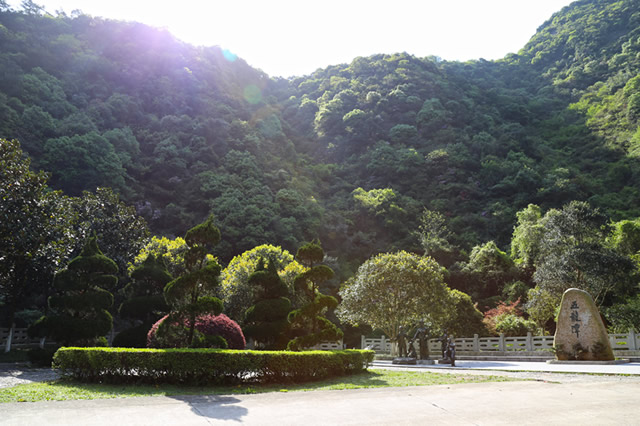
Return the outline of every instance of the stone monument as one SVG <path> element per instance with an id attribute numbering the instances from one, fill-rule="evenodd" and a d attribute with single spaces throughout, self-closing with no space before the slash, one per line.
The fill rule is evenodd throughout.
<path id="1" fill-rule="evenodd" d="M 607 331 L 603 323 L 598 309 L 589 293 L 580 289 L 572 288 L 565 291 L 562 298 L 554 340 L 554 347 L 556 354 L 556 359 L 562 361 L 576 360 L 587 361 L 611 361 L 615 359 L 609 341 Z"/>

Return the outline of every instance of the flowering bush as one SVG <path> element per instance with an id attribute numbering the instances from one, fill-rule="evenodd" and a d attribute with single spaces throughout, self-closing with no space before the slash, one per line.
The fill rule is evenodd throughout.
<path id="1" fill-rule="evenodd" d="M 202 336 L 198 339 L 197 346 L 202 347 L 227 347 L 230 349 L 245 349 L 246 341 L 242 331 L 238 324 L 223 314 L 217 315 L 205 314 L 196 318 L 195 328 Z M 158 329 L 168 316 L 167 315 L 155 323 L 151 328 L 147 337 L 147 347 L 185 347 L 185 342 L 184 335 L 190 324 L 172 324 L 167 328 L 165 333 L 158 334 Z M 226 341 L 226 345 L 221 343 L 220 339 L 211 339 L 215 336 L 220 336 Z"/>

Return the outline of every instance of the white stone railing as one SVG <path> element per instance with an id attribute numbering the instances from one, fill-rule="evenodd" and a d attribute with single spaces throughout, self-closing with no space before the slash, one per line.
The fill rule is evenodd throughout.
<path id="1" fill-rule="evenodd" d="M 30 338 L 27 333 L 27 328 L 0 328 L 0 348 L 1 346 L 6 353 L 13 347 L 38 346 L 42 348 L 45 342 L 45 338 Z"/>
<path id="2" fill-rule="evenodd" d="M 313 350 L 340 350 L 344 349 L 344 345 L 342 340 L 341 340 L 337 342 L 325 343 L 321 343 L 317 345 L 310 348 L 308 349 Z"/>
<path id="3" fill-rule="evenodd" d="M 462 338 L 454 338 L 457 353 L 466 352 L 495 352 L 526 351 L 530 352 L 539 351 L 548 351 L 552 350 L 553 344 L 553 336 L 533 336 L 530 332 L 526 336 L 510 337 L 506 337 L 502 334 L 497 337 L 479 337 L 477 334 L 472 337 Z M 618 352 L 625 351 L 636 351 L 640 350 L 640 334 L 632 330 L 625 334 L 609 334 L 610 342 L 613 350 Z M 391 341 L 384 335 L 379 338 L 371 338 L 361 337 L 361 348 L 368 348 L 380 353 L 391 353 Z M 441 341 L 438 339 L 429 339 L 428 345 L 430 353 L 439 353 L 441 349 Z"/>

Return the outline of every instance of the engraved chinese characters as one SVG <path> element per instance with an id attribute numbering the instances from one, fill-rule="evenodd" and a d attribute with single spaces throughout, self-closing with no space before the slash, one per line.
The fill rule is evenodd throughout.
<path id="1" fill-rule="evenodd" d="M 597 308 L 591 296 L 583 290 L 573 288 L 565 291 L 562 298 L 554 341 L 554 345 L 557 360 L 584 360 L 607 361 L 613 360 L 614 356 L 610 346 L 608 335 Z"/>

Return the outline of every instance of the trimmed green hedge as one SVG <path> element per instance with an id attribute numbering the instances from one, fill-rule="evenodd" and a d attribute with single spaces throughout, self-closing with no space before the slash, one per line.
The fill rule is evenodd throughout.
<path id="1" fill-rule="evenodd" d="M 207 349 L 150 349 L 62 347 L 54 355 L 54 368 L 60 369 L 63 375 L 84 381 L 129 382 L 160 382 L 194 384 L 222 384 L 254 382 L 303 382 L 363 372 L 373 360 L 374 352 L 367 350 L 315 351 L 296 352 Z"/>

